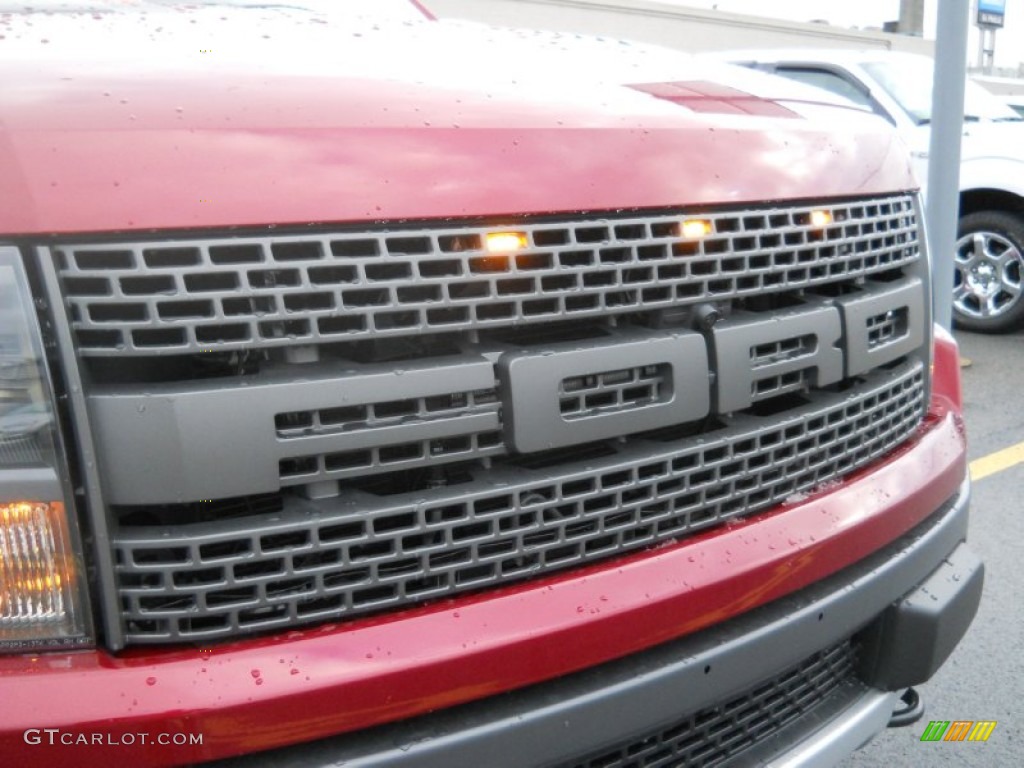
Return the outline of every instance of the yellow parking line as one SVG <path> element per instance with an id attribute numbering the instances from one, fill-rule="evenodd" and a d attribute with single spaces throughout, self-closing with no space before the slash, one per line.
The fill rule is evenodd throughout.
<path id="1" fill-rule="evenodd" d="M 1024 462 L 1024 441 L 992 453 L 970 462 L 969 467 L 972 481 L 977 481 L 1013 466 Z"/>

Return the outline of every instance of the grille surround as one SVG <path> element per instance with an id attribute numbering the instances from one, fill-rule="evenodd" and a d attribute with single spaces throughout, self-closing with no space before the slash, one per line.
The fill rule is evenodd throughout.
<path id="1" fill-rule="evenodd" d="M 893 370 L 873 373 L 855 393 L 815 393 L 806 407 L 771 417 L 738 416 L 720 432 L 665 448 L 649 436 L 638 440 L 610 459 L 542 469 L 538 474 L 505 466 L 491 469 L 483 482 L 440 489 L 435 503 L 428 494 L 381 498 L 357 491 L 322 503 L 291 498 L 281 514 L 166 528 L 122 528 L 114 532 L 115 569 L 126 639 L 134 643 L 196 642 L 357 616 L 550 573 L 650 547 L 762 509 L 867 465 L 909 437 L 919 425 L 925 396 L 924 364 L 913 360 Z"/>
<path id="2" fill-rule="evenodd" d="M 144 356 L 274 348 L 496 328 L 668 308 L 822 285 L 837 280 L 862 277 L 910 264 L 920 257 L 914 197 L 904 194 L 866 200 L 700 212 L 714 232 L 698 242 L 680 236 L 677 225 L 696 212 L 517 222 L 512 228 L 528 237 L 529 247 L 512 257 L 496 257 L 483 249 L 485 235 L 508 231 L 508 224 L 339 231 L 313 235 L 282 234 L 54 246 L 80 356 Z M 833 223 L 821 229 L 810 224 L 811 210 L 828 210 Z"/>
<path id="3" fill-rule="evenodd" d="M 910 192 L 872 198 L 802 201 L 662 212 L 605 212 L 469 221 L 381 222 L 193 234 L 86 235 L 53 239 L 37 249 L 58 325 L 62 359 L 84 377 L 75 408 L 84 436 L 98 445 L 100 472 L 120 472 L 120 481 L 89 491 L 96 530 L 112 532 L 98 557 L 109 646 L 218 640 L 361 615 L 332 605 L 294 621 L 294 604 L 310 596 L 303 585 L 258 561 L 238 573 L 256 587 L 255 599 L 242 606 L 238 593 L 221 595 L 216 611 L 254 609 L 243 627 L 216 616 L 213 624 L 191 621 L 212 616 L 202 595 L 199 611 L 160 594 L 173 562 L 150 561 L 140 568 L 125 554 L 138 547 L 183 551 L 202 566 L 201 549 L 231 559 L 238 532 L 269 540 L 313 545 L 309 529 L 325 520 L 376 519 L 398 513 L 413 493 L 454 503 L 513 487 L 527 517 L 552 504 L 542 493 L 586 464 L 630 471 L 663 459 L 667 446 L 702 451 L 732 429 L 737 435 L 759 418 L 784 426 L 838 392 L 851 399 L 869 396 L 877 382 L 918 369 L 912 398 L 873 455 L 880 456 L 910 437 L 924 413 L 930 383 L 926 366 L 928 265 L 918 231 L 919 200 Z M 837 309 L 853 333 L 817 344 L 817 349 L 846 348 L 845 378 L 783 375 L 769 381 L 763 371 L 786 371 L 812 352 L 803 348 L 742 349 L 758 372 L 753 392 L 727 405 L 716 399 L 706 420 L 677 417 L 642 426 L 629 417 L 619 433 L 604 429 L 630 402 L 590 410 L 604 431 L 573 447 L 518 444 L 523 435 L 508 427 L 509 396 L 498 375 L 499 409 L 487 404 L 470 417 L 485 430 L 467 444 L 445 434 L 437 460 L 431 442 L 418 442 L 419 458 L 396 454 L 396 463 L 367 484 L 343 467 L 329 479 L 307 467 L 309 453 L 291 450 L 307 440 L 342 442 L 361 431 L 373 444 L 394 428 L 419 425 L 371 418 L 317 434 L 300 434 L 288 418 L 318 422 L 318 409 L 335 407 L 317 378 L 317 394 L 282 403 L 290 385 L 310 386 L 308 375 L 316 365 L 348 372 L 342 401 L 377 404 L 381 372 L 422 376 L 454 354 L 469 361 L 474 377 L 446 392 L 489 392 L 505 360 L 529 361 L 549 345 L 573 345 L 610 334 L 672 335 L 685 328 L 706 339 L 760 314 L 766 323 L 797 313 L 810 324 L 811 304 Z M 267 414 L 273 442 L 239 440 L 234 430 L 206 430 L 217 438 L 177 453 L 192 462 L 178 471 L 175 494 L 140 493 L 153 467 L 111 460 L 111 449 L 136 442 L 110 438 L 129 425 L 144 441 L 150 419 L 109 417 L 155 388 L 173 396 L 159 418 L 206 423 L 197 402 L 211 406 L 247 392 Z M 192 472 L 197 463 L 211 467 L 235 445 L 289 446 L 294 474 L 283 464 L 237 478 L 236 489 L 201 488 Z M 524 559 L 514 573 L 471 574 L 449 592 L 370 596 L 361 613 L 404 608 L 433 598 L 493 587 L 597 560 L 565 559 L 540 570 Z M 745 485 L 737 506 L 720 515 L 721 498 L 712 495 L 684 534 L 785 501 L 788 486 L 769 489 L 768 497 Z M 529 250 L 503 272 L 471 267 L 488 232 L 521 230 Z M 630 497 L 621 535 L 629 538 L 629 548 L 595 552 L 598 559 L 659 544 Z M 786 481 L 801 495 L 822 480 L 860 469 L 874 459 L 836 464 L 834 475 L 815 470 Z M 699 243 L 685 242 L 676 225 L 693 214 L 712 222 L 712 233 Z M 382 403 L 421 410 L 419 386 L 389 386 Z M 222 516 L 211 507 L 180 523 L 163 516 L 210 500 L 249 511 Z M 332 299 L 317 297 L 308 276 L 313 268 L 337 289 Z M 350 314 L 390 313 L 397 306 L 407 317 L 352 325 Z M 567 367 L 568 374 L 619 373 L 629 365 L 609 365 Z M 200 575 L 185 573 L 174 590 L 211 591 Z M 813 209 L 832 212 L 833 224 L 816 231 L 808 224 Z M 128 617 L 139 598 L 152 596 L 149 615 Z M 254 475 L 270 477 L 280 492 L 249 486 Z M 235 337 L 217 328 L 235 317 L 243 328 Z M 710 382 L 722 382 L 722 358 L 706 372 Z M 401 580 L 403 565 L 391 563 L 383 575 Z M 455 322 L 445 314 L 456 305 L 469 307 Z M 355 286 L 355 300 L 346 308 L 343 291 Z M 146 344 L 135 344 L 135 331 L 151 334 Z M 449 432 L 444 417 L 426 423 Z M 265 512 L 270 496 L 284 507 Z M 906 307 L 906 319 L 883 313 Z M 402 477 L 437 472 L 408 484 Z M 168 525 L 181 546 L 168 546 Z M 574 521 L 555 519 L 562 532 Z M 420 464 L 412 473 L 397 462 Z M 359 293 L 369 285 L 379 299 Z M 274 331 L 261 337 L 260 322 Z"/>

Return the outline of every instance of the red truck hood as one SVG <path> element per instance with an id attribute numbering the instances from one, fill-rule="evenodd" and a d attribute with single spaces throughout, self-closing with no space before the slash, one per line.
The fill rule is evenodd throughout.
<path id="1" fill-rule="evenodd" d="M 853 110 L 825 106 L 775 79 L 694 61 L 680 54 L 615 42 L 436 22 L 352 26 L 297 11 L 205 8 L 122 13 L 4 14 L 0 21 L 0 233 L 21 234 L 461 217 L 646 208 L 874 193 L 914 187 L 902 144 L 883 123 Z"/>

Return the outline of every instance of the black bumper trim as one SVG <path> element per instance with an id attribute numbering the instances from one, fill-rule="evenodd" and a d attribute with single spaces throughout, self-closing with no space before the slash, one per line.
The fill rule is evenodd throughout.
<path id="1" fill-rule="evenodd" d="M 882 617 L 872 625 L 866 642 L 868 647 L 862 666 L 861 676 L 869 685 L 886 690 L 895 690 L 922 683 L 931 678 L 952 652 L 973 620 L 980 602 L 984 578 L 984 565 L 966 544 L 960 544 L 936 569 L 927 580 L 886 610 Z"/>
<path id="2" fill-rule="evenodd" d="M 559 765 L 664 728 L 684 715 L 717 704 L 828 646 L 868 628 L 892 606 L 927 581 L 966 538 L 970 488 L 966 479 L 957 494 L 917 528 L 868 558 L 819 583 L 714 628 L 602 666 L 522 690 L 404 722 L 242 758 L 246 767 L 271 766 L 278 768 L 344 765 L 348 768 L 452 768 L 481 765 L 491 768 Z M 744 764 L 767 760 L 785 751 L 775 738 L 742 754 Z M 830 726 L 818 717 L 809 717 L 803 735 L 787 727 L 788 745 Z M 865 684 L 863 695 L 879 693 Z M 237 762 L 228 759 L 217 764 L 228 767 Z M 884 664 L 884 648 L 876 663 Z"/>

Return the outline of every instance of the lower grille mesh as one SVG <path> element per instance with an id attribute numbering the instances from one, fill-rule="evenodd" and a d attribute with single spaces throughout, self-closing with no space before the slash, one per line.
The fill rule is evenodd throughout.
<path id="1" fill-rule="evenodd" d="M 565 765 L 564 768 L 712 768 L 758 744 L 797 719 L 811 712 L 844 683 L 853 679 L 855 673 L 856 647 L 850 640 L 818 653 L 798 665 L 720 705 L 703 709 L 663 730 L 591 757 Z"/>
<path id="2" fill-rule="evenodd" d="M 577 566 L 678 538 L 720 522 L 758 511 L 865 465 L 908 438 L 920 422 L 924 401 L 924 368 L 918 361 L 891 371 L 876 372 L 847 393 L 813 392 L 807 404 L 780 416 L 741 416 L 699 441 L 678 441 L 671 435 L 630 439 L 613 456 L 533 469 L 509 463 L 492 468 L 482 481 L 469 474 L 465 483 L 405 495 L 381 496 L 354 490 L 320 503 L 288 495 L 280 513 L 166 527 L 122 527 L 113 536 L 126 639 L 136 643 L 209 640 L 370 613 Z"/>

